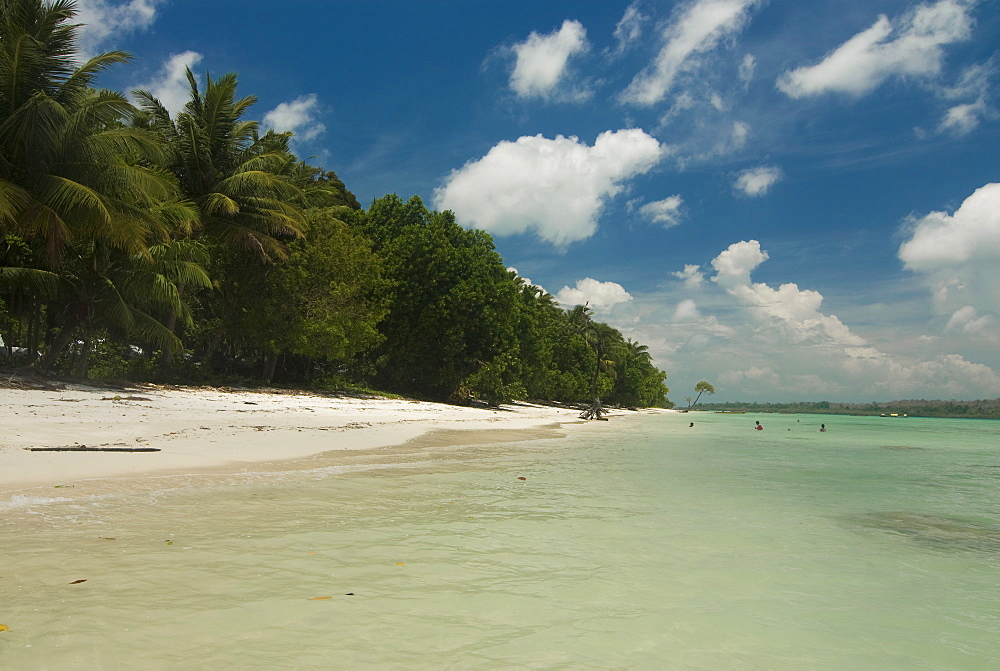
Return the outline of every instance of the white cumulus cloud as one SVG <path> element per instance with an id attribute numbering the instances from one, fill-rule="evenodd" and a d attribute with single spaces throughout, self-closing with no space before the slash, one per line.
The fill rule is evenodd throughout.
<path id="1" fill-rule="evenodd" d="M 978 189 L 964 201 L 954 213 L 932 212 L 908 223 L 910 237 L 899 247 L 898 256 L 906 268 L 916 273 L 927 282 L 939 311 L 943 314 L 951 314 L 963 308 L 977 310 L 984 313 L 980 318 L 990 314 L 1000 317 L 1000 183 L 990 183 Z M 962 323 L 975 323 L 967 317 Z M 962 329 L 968 333 L 976 329 Z"/>
<path id="2" fill-rule="evenodd" d="M 284 102 L 265 114 L 263 118 L 264 126 L 279 132 L 291 132 L 295 134 L 295 138 L 302 141 L 312 140 L 325 131 L 325 127 L 317 118 L 319 111 L 319 104 L 316 94 L 309 94 L 300 97 L 290 102 Z"/>
<path id="3" fill-rule="evenodd" d="M 89 58 L 108 48 L 107 42 L 109 38 L 126 33 L 148 29 L 154 23 L 157 5 L 163 4 L 166 0 L 130 0 L 119 2 L 108 0 L 76 0 L 77 15 L 74 22 L 84 24 L 79 33 L 79 46 L 83 59 Z"/>
<path id="4" fill-rule="evenodd" d="M 757 321 L 782 335 L 783 339 L 794 343 L 813 342 L 846 346 L 858 346 L 864 344 L 863 340 L 852 333 L 837 317 L 825 315 L 819 311 L 824 297 L 817 291 L 799 289 L 795 283 L 786 283 L 775 289 L 763 283 L 751 283 L 750 273 L 768 258 L 767 252 L 761 249 L 758 240 L 736 242 L 712 260 L 712 264 L 718 273 L 712 279 L 747 306 Z"/>
<path id="5" fill-rule="evenodd" d="M 526 41 L 513 46 L 512 50 L 515 56 L 515 65 L 510 78 L 510 87 L 522 98 L 540 97 L 549 98 L 557 91 L 567 75 L 569 58 L 588 50 L 586 31 L 580 21 L 566 20 L 558 31 L 543 35 L 532 32 Z M 586 97 L 579 92 L 572 97 Z"/>
<path id="6" fill-rule="evenodd" d="M 683 299 L 678 305 L 674 313 L 673 318 L 673 322 L 690 322 L 700 320 L 701 316 L 697 308 L 696 302 L 691 299 Z"/>
<path id="7" fill-rule="evenodd" d="M 735 189 L 748 196 L 755 197 L 765 195 L 776 182 L 780 179 L 782 174 L 779 168 L 772 166 L 761 166 L 754 168 L 745 170 L 738 175 L 734 185 Z"/>
<path id="8" fill-rule="evenodd" d="M 992 111 L 982 98 L 975 102 L 956 105 L 950 108 L 945 114 L 938 128 L 939 132 L 947 132 L 959 135 L 965 135 L 975 130 L 983 119 L 991 116 Z"/>
<path id="9" fill-rule="evenodd" d="M 986 337 L 992 340 L 1000 340 L 1000 333 L 997 328 L 997 319 L 989 315 L 980 315 L 974 306 L 965 305 L 954 312 L 945 326 L 945 330 L 957 330 L 963 333 Z"/>
<path id="10" fill-rule="evenodd" d="M 949 322 L 941 335 L 931 337 L 894 331 L 891 336 L 877 335 L 878 343 L 871 342 L 825 309 L 822 293 L 788 282 L 775 286 L 753 281 L 752 275 L 769 256 L 755 240 L 734 243 L 711 260 L 716 273 L 711 283 L 668 284 L 649 294 L 638 294 L 622 311 L 640 316 L 628 326 L 644 337 L 659 365 L 669 372 L 673 389 L 688 389 L 701 379 L 711 380 L 728 399 L 786 400 L 793 399 L 865 401 L 910 398 L 991 398 L 1000 394 L 1000 374 L 992 367 L 949 349 L 969 338 L 972 356 L 990 357 L 1000 339 L 996 315 L 988 314 L 970 304 L 961 304 L 943 317 Z M 690 264 L 672 275 L 682 280 L 702 276 L 698 265 Z M 995 284 L 997 271 L 991 271 Z"/>
<path id="11" fill-rule="evenodd" d="M 685 286 L 689 288 L 693 288 L 701 285 L 704 280 L 704 275 L 701 271 L 699 265 L 695 264 L 686 264 L 683 271 L 675 271 L 671 274 L 684 282 Z"/>
<path id="12" fill-rule="evenodd" d="M 699 56 L 714 49 L 722 40 L 740 31 L 747 24 L 749 11 L 759 0 L 696 0 L 682 9 L 675 20 L 663 32 L 664 43 L 654 62 L 635 77 L 621 96 L 624 102 L 647 106 L 653 105 L 664 98 L 681 74 L 700 65 Z"/>
<path id="13" fill-rule="evenodd" d="M 663 158 L 664 149 L 657 140 L 639 129 L 602 132 L 591 147 L 576 138 L 559 135 L 552 140 L 539 135 L 522 137 L 513 142 L 503 141 L 495 146 L 484 156 L 452 172 L 435 192 L 434 200 L 436 208 L 452 210 L 462 222 L 501 236 L 534 231 L 542 239 L 561 246 L 590 237 L 596 230 L 598 218 L 606 201 L 620 193 L 629 179 L 647 172 Z"/>
<path id="14" fill-rule="evenodd" d="M 762 250 L 757 240 L 750 240 L 732 244 L 711 262 L 717 273 L 713 280 L 726 288 L 749 283 L 750 273 L 769 258 L 767 252 Z"/>
<path id="15" fill-rule="evenodd" d="M 151 92 L 174 117 L 190 99 L 190 85 L 186 77 L 186 70 L 192 68 L 203 59 L 202 55 L 193 51 L 187 51 L 171 55 L 151 82 L 133 88 L 145 89 Z"/>
<path id="16" fill-rule="evenodd" d="M 953 216 L 943 212 L 932 212 L 913 223 L 912 237 L 901 245 L 898 255 L 907 268 L 918 272 L 932 270 L 945 266 L 953 266 L 973 261 L 985 261 L 992 264 L 1000 260 L 1000 183 L 990 183 L 978 189 L 964 201 Z"/>
<path id="17" fill-rule="evenodd" d="M 662 224 L 667 228 L 680 224 L 681 210 L 683 199 L 678 195 L 674 195 L 667 198 L 645 204 L 639 210 L 640 214 L 653 222 Z"/>
<path id="18" fill-rule="evenodd" d="M 602 282 L 588 277 L 578 281 L 575 287 L 564 286 L 555 296 L 556 301 L 564 305 L 588 305 L 592 308 L 599 310 L 606 309 L 618 304 L 625 303 L 634 299 L 620 284 L 613 282 Z"/>
<path id="19" fill-rule="evenodd" d="M 923 77 L 936 75 L 941 71 L 945 46 L 969 38 L 972 22 L 969 10 L 974 3 L 969 0 L 940 0 L 933 4 L 921 4 L 894 22 L 884 15 L 879 16 L 875 23 L 830 52 L 817 64 L 798 68 L 783 74 L 777 81 L 777 88 L 792 98 L 799 98 L 831 92 L 860 96 L 873 90 L 890 77 L 899 76 Z"/>

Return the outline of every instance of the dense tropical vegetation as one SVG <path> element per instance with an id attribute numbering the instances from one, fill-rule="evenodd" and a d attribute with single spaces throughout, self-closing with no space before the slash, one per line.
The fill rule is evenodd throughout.
<path id="1" fill-rule="evenodd" d="M 429 211 L 418 197 L 384 196 L 364 210 L 334 172 L 308 165 L 289 151 L 289 135 L 266 131 L 247 117 L 256 99 L 239 95 L 236 74 L 200 80 L 188 70 L 190 100 L 174 115 L 149 91 L 133 91 L 135 105 L 125 94 L 96 88 L 96 78 L 109 67 L 128 63 L 129 55 L 114 50 L 78 64 L 73 1 L 5 0 L 0 11 L 0 331 L 9 363 L 67 375 L 203 383 L 238 379 L 335 388 L 362 386 L 436 399 L 497 403 L 517 399 L 590 404 L 589 415 L 599 417 L 604 403 L 634 407 L 667 405 L 665 374 L 654 366 L 646 348 L 595 319 L 586 305 L 565 311 L 547 294 L 507 269 L 487 233 L 462 227 L 451 212 Z"/>

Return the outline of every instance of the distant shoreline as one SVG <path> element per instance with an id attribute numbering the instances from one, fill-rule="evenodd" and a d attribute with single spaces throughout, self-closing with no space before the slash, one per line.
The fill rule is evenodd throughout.
<path id="1" fill-rule="evenodd" d="M 821 414 L 863 416 L 886 416 L 890 418 L 914 417 L 964 419 L 1000 419 L 1000 399 L 984 399 L 971 401 L 939 400 L 905 400 L 880 403 L 837 403 L 825 401 L 813 402 L 766 403 L 748 402 L 707 403 L 699 405 L 690 411 L 735 412 L 789 414 Z"/>

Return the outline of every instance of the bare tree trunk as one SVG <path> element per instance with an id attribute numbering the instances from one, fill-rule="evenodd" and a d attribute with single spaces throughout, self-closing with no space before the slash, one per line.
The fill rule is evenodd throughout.
<path id="1" fill-rule="evenodd" d="M 603 407 L 598 392 L 598 385 L 602 353 L 599 349 L 595 349 L 595 354 L 597 358 L 591 384 L 591 390 L 592 400 L 590 408 L 580 414 L 580 418 L 589 420 L 593 419 L 600 420 L 605 420 L 602 416 L 603 412 Z"/>
<path id="2" fill-rule="evenodd" d="M 264 358 L 262 373 L 262 377 L 264 382 L 270 383 L 274 375 L 277 363 L 280 355 L 277 353 L 267 353 Z"/>
<path id="3" fill-rule="evenodd" d="M 160 374 L 168 374 L 172 368 L 173 360 L 173 351 L 169 346 L 161 350 L 158 369 Z M 168 318 L 165 326 L 172 335 L 176 326 L 177 316 L 172 314 Z"/>
<path id="4" fill-rule="evenodd" d="M 161 350 L 161 357 L 159 363 L 159 372 L 162 374 L 168 374 L 172 368 L 173 362 L 173 350 L 169 347 Z M 175 330 L 177 322 L 177 314 L 170 314 L 165 325 L 168 330 L 171 334 L 175 334 Z M 177 285 L 178 296 L 183 299 L 185 285 L 182 282 Z"/>
<path id="5" fill-rule="evenodd" d="M 76 376 L 84 379 L 87 377 L 89 369 L 89 357 L 91 349 L 91 337 L 89 332 L 83 336 L 83 344 L 78 358 L 74 367 Z"/>
<path id="6" fill-rule="evenodd" d="M 72 340 L 82 320 L 78 318 L 68 322 L 55 338 L 51 341 L 42 357 L 33 364 L 33 367 L 46 373 L 58 356 Z"/>
<path id="7" fill-rule="evenodd" d="M 592 400 L 592 405 L 578 416 L 582 419 L 591 420 L 607 420 L 602 415 L 604 414 L 603 407 L 600 398 L 595 396 Z"/>
<path id="8" fill-rule="evenodd" d="M 39 339 L 41 315 L 39 301 L 37 297 L 32 297 L 31 302 L 31 310 L 29 318 L 27 343 L 28 359 L 30 365 L 34 365 L 38 356 Z"/>
<path id="9" fill-rule="evenodd" d="M 219 326 L 216 330 L 211 339 L 203 360 L 205 365 L 211 370 L 212 361 L 224 335 L 224 330 L 222 326 Z"/>

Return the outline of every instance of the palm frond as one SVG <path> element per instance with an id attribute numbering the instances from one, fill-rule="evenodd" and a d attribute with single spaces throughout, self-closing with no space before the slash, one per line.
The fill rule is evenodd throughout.
<path id="1" fill-rule="evenodd" d="M 30 194 L 24 189 L 18 185 L 0 178 L 0 226 L 6 226 L 15 222 L 17 218 L 18 213 L 24 209 L 30 201 Z"/>
<path id="2" fill-rule="evenodd" d="M 205 195 L 200 201 L 202 210 L 207 217 L 228 217 L 236 215 L 240 212 L 240 206 L 234 199 L 222 193 L 216 192 Z"/>
<path id="3" fill-rule="evenodd" d="M 46 298 L 53 298 L 58 294 L 60 279 L 58 274 L 48 271 L 34 268 L 18 267 L 0 267 L 0 283 L 25 294 Z"/>
<path id="4" fill-rule="evenodd" d="M 94 79 L 106 70 L 115 65 L 127 63 L 133 60 L 132 56 L 122 51 L 115 50 L 94 56 L 74 71 L 62 84 L 57 95 L 60 99 L 77 93 L 82 90 L 90 88 Z"/>

